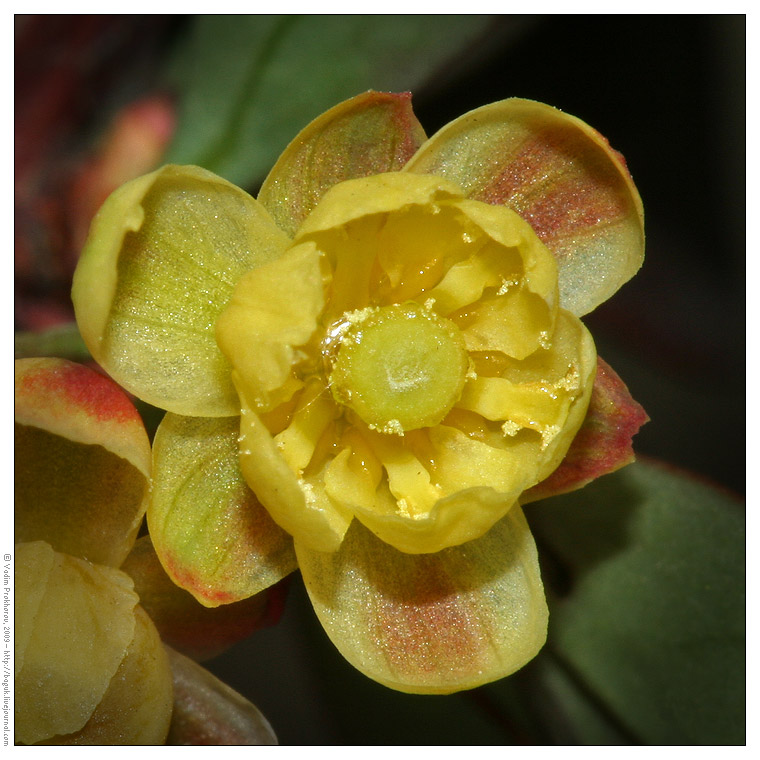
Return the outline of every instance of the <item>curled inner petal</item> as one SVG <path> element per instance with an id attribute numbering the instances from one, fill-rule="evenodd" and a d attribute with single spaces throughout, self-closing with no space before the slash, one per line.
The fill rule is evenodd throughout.
<path id="1" fill-rule="evenodd" d="M 323 278 L 320 252 L 312 245 L 307 244 L 290 249 L 281 259 L 252 271 L 243 277 L 236 288 L 230 305 L 216 323 L 217 339 L 222 350 L 232 359 L 234 367 L 245 376 L 249 390 L 253 391 L 253 400 L 257 408 L 269 410 L 292 395 L 293 385 L 289 382 L 292 366 L 302 357 L 297 348 L 307 342 L 317 327 L 317 319 L 323 307 Z"/>
<path id="2" fill-rule="evenodd" d="M 452 316 L 453 320 L 462 327 L 466 345 L 469 351 L 498 351 L 518 359 L 523 359 L 547 342 L 552 329 L 552 315 L 545 301 L 534 294 L 522 289 L 516 289 L 488 298 L 484 298 L 477 304 Z"/>

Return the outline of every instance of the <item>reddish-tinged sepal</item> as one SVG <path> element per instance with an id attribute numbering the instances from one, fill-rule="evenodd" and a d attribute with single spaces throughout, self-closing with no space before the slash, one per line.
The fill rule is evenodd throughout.
<path id="1" fill-rule="evenodd" d="M 37 427 L 77 443 L 101 445 L 130 462 L 148 478 L 150 472 L 150 446 L 140 415 L 125 392 L 112 380 L 85 366 L 62 359 L 52 358 L 19 359 L 15 363 L 15 421 L 19 424 Z"/>
<path id="2" fill-rule="evenodd" d="M 342 181 L 401 169 L 425 140 L 425 134 L 412 110 L 410 93 L 392 94 L 371 91 L 350 99 L 332 108 L 310 123 L 290 144 L 280 157 L 263 184 L 258 199 L 270 213 L 282 230 L 292 237 L 302 222 L 329 188 Z"/>
<path id="3" fill-rule="evenodd" d="M 174 706 L 167 744 L 172 745 L 277 745 L 277 739 L 267 720 L 255 706 L 241 695 L 223 683 L 201 666 L 181 654 L 166 646 L 173 674 L 174 696 Z"/>
<path id="4" fill-rule="evenodd" d="M 641 267 L 644 249 L 643 206 L 623 159 L 600 134 L 579 119 L 542 103 L 514 98 L 479 108 L 449 123 L 425 143 L 404 169 L 417 173 L 429 173 L 443 176 L 459 184 L 469 197 L 496 205 L 505 204 L 521 215 L 558 259 L 561 305 L 580 317 L 608 298 Z"/>
<path id="5" fill-rule="evenodd" d="M 272 519 L 243 480 L 239 463 L 239 418 L 193 418 L 167 413 L 153 438 L 154 474 L 152 494 L 147 516 L 150 534 L 157 554 L 170 579 L 190 593 L 203 605 L 213 607 L 246 599 L 269 587 L 297 568 L 291 538 Z"/>
<path id="6" fill-rule="evenodd" d="M 587 415 L 568 452 L 561 464 L 550 476 L 524 494 L 520 502 L 527 503 L 579 489 L 600 476 L 610 473 L 632 462 L 635 458 L 632 446 L 632 438 L 649 418 L 642 406 L 632 398 L 625 384 L 606 362 L 598 358 L 598 368 Z"/>
<path id="7" fill-rule="evenodd" d="M 86 367 L 61 359 L 23 359 L 15 362 L 15 533 L 17 542 L 45 540 L 58 551 L 117 568 L 129 553 L 146 509 L 151 465 L 150 443 L 140 416 L 125 393 L 111 380 Z"/>
<path id="8" fill-rule="evenodd" d="M 194 659 L 200 661 L 214 657 L 260 628 L 277 622 L 281 614 L 287 587 L 281 583 L 240 602 L 213 608 L 204 607 L 189 593 L 172 582 L 162 567 L 153 547 L 149 536 L 142 536 L 137 542 L 121 569 L 133 579 L 142 606 L 149 614 L 165 643 Z"/>
<path id="9" fill-rule="evenodd" d="M 432 554 L 404 554 L 381 541 L 355 520 L 338 552 L 330 553 L 315 552 L 296 541 L 296 550 L 303 579 L 317 614 L 328 635 L 346 659 L 367 676 L 398 691 L 425 694 L 445 694 L 482 685 L 515 672 L 535 656 L 545 642 L 548 617 L 535 545 L 520 507 L 516 505 L 481 538 Z"/>

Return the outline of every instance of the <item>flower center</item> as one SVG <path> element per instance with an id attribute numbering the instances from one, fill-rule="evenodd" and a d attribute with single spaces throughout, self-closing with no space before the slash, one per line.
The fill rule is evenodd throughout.
<path id="1" fill-rule="evenodd" d="M 343 322 L 339 329 L 340 343 L 329 378 L 333 395 L 339 403 L 349 406 L 370 426 L 385 433 L 397 433 L 438 424 L 460 397 L 469 365 L 463 339 L 459 330 L 451 321 L 440 317 L 414 303 L 378 307 L 372 307 L 344 314 Z"/>

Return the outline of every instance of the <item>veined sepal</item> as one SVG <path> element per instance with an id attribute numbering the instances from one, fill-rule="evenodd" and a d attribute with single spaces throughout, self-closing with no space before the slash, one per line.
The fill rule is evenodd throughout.
<path id="1" fill-rule="evenodd" d="M 512 98 L 478 108 L 447 124 L 426 142 L 404 167 L 404 171 L 437 175 L 459 184 L 470 198 L 512 208 L 525 219 L 558 260 L 560 305 L 581 317 L 611 296 L 640 269 L 644 254 L 643 205 L 623 159 L 598 132 L 579 119 L 541 102 Z"/>
<path id="2" fill-rule="evenodd" d="M 421 694 L 447 694 L 476 687 L 514 673 L 536 655 L 546 640 L 548 615 L 534 542 L 520 507 L 515 506 L 480 539 L 433 554 L 404 554 L 385 544 L 355 520 L 338 552 L 317 553 L 296 540 L 296 550 L 304 582 L 316 612 L 329 637 L 347 660 L 368 677 L 398 691 Z"/>
<path id="3" fill-rule="evenodd" d="M 216 345 L 214 323 L 231 296 L 234 285 L 245 272 L 280 255 L 290 242 L 263 207 L 243 190 L 199 167 L 170 165 L 125 184 L 109 196 L 94 220 L 73 279 L 72 297 L 78 324 L 92 356 L 117 382 L 143 400 L 178 414 L 212 417 L 237 414 L 238 406 L 226 359 Z"/>

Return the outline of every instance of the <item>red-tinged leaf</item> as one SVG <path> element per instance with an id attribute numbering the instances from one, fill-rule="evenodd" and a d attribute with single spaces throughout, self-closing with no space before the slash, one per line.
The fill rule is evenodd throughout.
<path id="1" fill-rule="evenodd" d="M 213 607 L 246 599 L 271 586 L 297 568 L 291 538 L 272 519 L 242 478 L 239 462 L 239 418 L 191 418 L 168 413 L 161 422 L 154 438 L 154 471 L 152 496 L 147 518 L 153 545 L 162 564 L 171 579 L 194 596 L 203 605 Z"/>
<path id="2" fill-rule="evenodd" d="M 547 613 L 535 546 L 521 509 L 517 505 L 483 537 L 433 554 L 404 554 L 381 541 L 355 520 L 338 552 L 329 553 L 314 552 L 296 541 L 296 550 L 304 582 L 316 612 L 328 636 L 347 660 L 367 676 L 398 691 L 425 694 L 445 694 L 478 686 L 513 673 L 534 657 L 546 640 Z"/>
<path id="3" fill-rule="evenodd" d="M 393 94 L 370 91 L 343 102 L 324 113 L 303 129 L 282 154 L 263 184 L 258 199 L 270 213 L 282 230 L 292 237 L 327 189 L 342 181 L 401 169 L 425 140 L 425 133 L 413 113 L 410 93 Z"/>
<path id="4" fill-rule="evenodd" d="M 610 473 L 632 462 L 635 458 L 631 439 L 649 419 L 643 408 L 633 399 L 624 383 L 609 365 L 599 358 L 596 378 L 587 415 L 568 452 L 561 464 L 550 476 L 524 494 L 520 502 L 526 503 L 576 490 L 602 475 Z"/>
<path id="5" fill-rule="evenodd" d="M 154 550 L 149 536 L 142 536 L 137 542 L 122 568 L 133 580 L 143 608 L 147 611 L 160 633 L 163 641 L 191 658 L 200 661 L 214 657 L 260 628 L 275 624 L 281 615 L 287 588 L 287 580 L 242 601 L 213 608 L 204 607 L 188 592 L 173 583 L 164 570 Z"/>
<path id="6" fill-rule="evenodd" d="M 130 552 L 146 509 L 151 468 L 150 444 L 141 418 L 126 394 L 111 380 L 86 367 L 61 359 L 25 359 L 16 361 L 15 396 L 15 537 L 17 542 L 45 540 L 58 551 L 117 568 Z"/>
<path id="7" fill-rule="evenodd" d="M 268 721 L 254 705 L 195 662 L 166 646 L 173 674 L 174 692 L 174 708 L 167 743 L 173 745 L 277 745 L 277 739 Z"/>
<path id="8" fill-rule="evenodd" d="M 643 206 L 623 159 L 600 134 L 580 120 L 542 103 L 514 98 L 479 108 L 453 121 L 428 140 L 404 169 L 443 176 L 461 185 L 469 197 L 492 204 L 509 206 L 527 221 L 558 260 L 561 305 L 580 317 L 597 307 L 637 272 L 642 262 L 644 249 Z"/>

